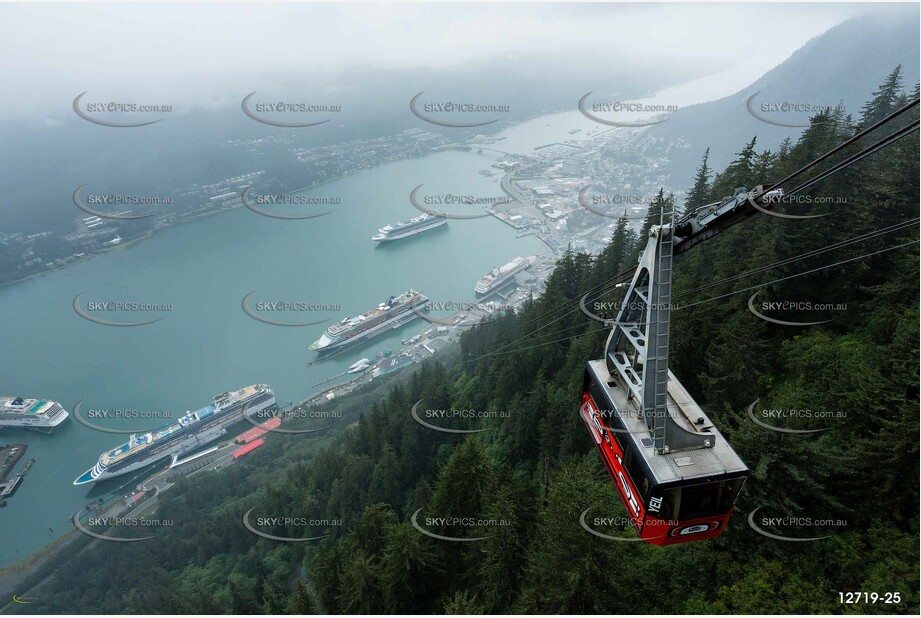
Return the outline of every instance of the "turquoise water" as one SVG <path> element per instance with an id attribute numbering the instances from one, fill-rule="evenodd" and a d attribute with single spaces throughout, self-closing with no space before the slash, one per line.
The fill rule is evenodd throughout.
<path id="1" fill-rule="evenodd" d="M 381 247 L 369 239 L 384 224 L 420 214 L 408 201 L 410 189 L 424 183 L 424 192 L 500 196 L 499 176 L 489 178 L 477 173 L 494 163 L 496 155 L 451 151 L 373 168 L 314 189 L 311 194 L 342 198 L 329 216 L 303 221 L 279 221 L 242 209 L 168 229 L 143 242 L 0 290 L 0 394 L 52 399 L 70 409 L 83 398 L 83 410 L 112 408 L 168 412 L 175 417 L 208 404 L 214 394 L 254 383 L 269 383 L 281 404 L 311 395 L 313 383 L 346 370 L 357 359 L 400 346 L 400 340 L 425 326 L 420 320 L 319 365 L 305 366 L 316 355 L 306 349 L 329 324 L 292 328 L 265 325 L 243 314 L 240 299 L 255 289 L 255 300 L 285 300 L 342 305 L 341 313 L 266 314 L 281 321 L 309 321 L 354 315 L 410 287 L 423 292 L 434 301 L 473 301 L 475 281 L 491 268 L 517 256 L 548 252 L 534 237 L 515 239 L 515 230 L 492 218 L 450 221 L 449 225 Z M 0 443 L 25 442 L 36 461 L 21 487 L 0 512 L 4 541 L 0 546 L 0 566 L 18 562 L 71 528 L 68 517 L 99 494 L 86 486 L 74 487 L 71 481 L 95 463 L 100 452 L 124 442 L 125 436 L 95 431 L 70 419 L 49 436 L 13 429 L 0 433 Z M 172 305 L 160 322 L 133 328 L 106 327 L 80 318 L 72 308 L 73 297 L 86 290 L 85 300 L 131 300 Z M 145 430 L 168 424 L 170 420 L 95 419 L 97 425 Z M 567 126 L 555 127 L 555 134 L 532 136 L 537 145 L 564 137 Z M 150 314 L 101 314 L 109 320 L 149 319 Z"/>

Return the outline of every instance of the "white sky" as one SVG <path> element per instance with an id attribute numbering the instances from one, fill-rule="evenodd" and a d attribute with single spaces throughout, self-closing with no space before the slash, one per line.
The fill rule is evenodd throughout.
<path id="1" fill-rule="evenodd" d="M 677 4 L 663 5 L 609 4 L 373 4 L 323 5 L 180 4 L 0 5 L 0 52 L 7 95 L 0 109 L 4 116 L 40 114 L 59 108 L 60 96 L 70 100 L 80 92 L 106 85 L 106 90 L 153 97 L 153 101 L 206 105 L 225 92 L 238 102 L 240 89 L 261 74 L 299 72 L 306 76 L 356 67 L 373 68 L 449 67 L 484 61 L 507 62 L 532 53 L 551 53 L 574 63 L 629 63 L 629 57 L 659 60 L 677 68 L 730 67 L 741 88 L 778 64 L 814 36 L 868 8 L 857 4 Z"/>

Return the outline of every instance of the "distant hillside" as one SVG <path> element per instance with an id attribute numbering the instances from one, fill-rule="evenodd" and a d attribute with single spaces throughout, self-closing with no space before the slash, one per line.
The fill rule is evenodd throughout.
<path id="1" fill-rule="evenodd" d="M 753 101 L 754 110 L 773 121 L 806 125 L 810 114 L 798 112 L 761 111 L 761 104 L 782 102 L 821 104 L 834 106 L 843 101 L 846 112 L 858 119 L 862 105 L 890 71 L 900 64 L 903 68 L 903 87 L 910 92 L 919 79 L 919 15 L 918 6 L 903 6 L 885 13 L 868 15 L 852 19 L 811 40 L 784 62 L 738 93 L 722 99 L 682 109 L 669 117 L 668 121 L 649 129 L 657 137 L 665 138 L 665 144 L 681 139 L 682 146 L 668 153 L 672 161 L 671 183 L 674 188 L 685 189 L 691 186 L 694 172 L 706 148 L 710 148 L 710 168 L 723 169 L 747 141 L 757 135 L 757 150 L 774 149 L 788 136 L 795 140 L 804 128 L 776 126 L 755 118 L 747 110 L 746 103 L 751 96 L 759 92 Z M 744 36 L 730 36 L 726 40 L 735 40 L 740 54 L 744 52 Z M 771 36 L 771 32 L 762 32 L 754 28 L 747 36 Z"/>

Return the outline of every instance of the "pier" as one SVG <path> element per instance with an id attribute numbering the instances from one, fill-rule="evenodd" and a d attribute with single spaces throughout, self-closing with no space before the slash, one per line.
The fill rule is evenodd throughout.
<path id="1" fill-rule="evenodd" d="M 0 499 L 2 499 L 12 495 L 15 491 L 20 482 L 25 476 L 35 461 L 34 459 L 30 459 L 20 472 L 11 480 L 3 484 L 0 484 Z"/>
<path id="2" fill-rule="evenodd" d="M 336 381 L 350 374 L 349 370 L 341 373 L 331 376 L 313 384 L 311 388 L 316 388 L 323 385 Z"/>
<path id="3" fill-rule="evenodd" d="M 13 444 L 0 447 L 0 484 L 3 484 L 18 462 L 23 457 L 29 447 L 25 444 Z"/>

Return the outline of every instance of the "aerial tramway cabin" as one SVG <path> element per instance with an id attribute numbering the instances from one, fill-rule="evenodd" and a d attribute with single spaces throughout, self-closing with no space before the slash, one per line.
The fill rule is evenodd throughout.
<path id="1" fill-rule="evenodd" d="M 743 217 L 752 199 L 761 197 L 765 190 L 760 186 L 751 192 L 742 187 L 720 203 L 704 206 L 674 223 L 665 221 L 665 215 L 650 230 L 645 250 L 639 261 L 616 319 L 607 322 L 612 328 L 605 347 L 604 358 L 587 362 L 579 410 L 633 525 L 642 540 L 661 546 L 716 537 L 724 530 L 749 470 L 730 445 L 668 368 L 673 256 Z"/>
<path id="2" fill-rule="evenodd" d="M 707 437 L 712 445 L 699 448 L 658 453 L 646 422 L 622 380 L 610 374 L 602 359 L 587 363 L 583 388 L 581 415 L 591 433 L 602 460 L 640 538 L 655 545 L 665 545 L 717 537 L 726 527 L 735 501 L 748 474 L 746 466 L 679 382 L 669 372 L 668 407 L 671 418 L 683 429 Z"/>

